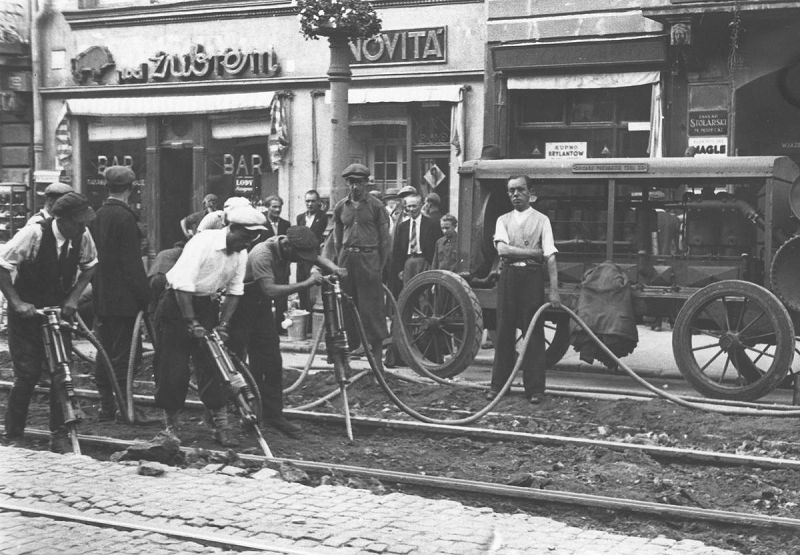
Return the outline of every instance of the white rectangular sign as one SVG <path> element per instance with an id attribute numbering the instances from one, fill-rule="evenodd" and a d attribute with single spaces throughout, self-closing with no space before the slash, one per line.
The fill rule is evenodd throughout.
<path id="1" fill-rule="evenodd" d="M 545 158 L 549 159 L 566 158 L 587 158 L 587 142 L 557 142 L 551 143 L 547 142 L 545 146 Z"/>
<path id="2" fill-rule="evenodd" d="M 695 147 L 696 151 L 695 156 L 728 156 L 728 138 L 725 136 L 708 137 L 700 136 L 688 137 L 688 145 Z"/>

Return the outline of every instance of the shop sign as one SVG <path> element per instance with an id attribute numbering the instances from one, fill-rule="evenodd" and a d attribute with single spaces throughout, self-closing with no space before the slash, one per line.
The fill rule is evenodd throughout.
<path id="1" fill-rule="evenodd" d="M 233 154 L 227 153 L 223 155 L 223 171 L 225 175 L 233 176 L 234 182 L 234 195 L 252 198 L 256 193 L 260 193 L 260 181 L 256 186 L 256 177 L 262 175 L 263 157 L 259 154 L 254 153 L 249 155 L 249 161 L 246 155 L 242 154 L 237 157 Z"/>
<path id="2" fill-rule="evenodd" d="M 389 31 L 385 31 L 378 35 L 367 39 L 360 38 L 350 43 L 351 55 L 350 65 L 385 65 L 431 63 L 446 63 L 447 46 L 446 27 L 429 28 Z"/>
<path id="3" fill-rule="evenodd" d="M 231 78 L 236 77 L 273 77 L 279 74 L 280 68 L 274 50 L 264 51 L 254 50 L 247 52 L 230 48 L 218 53 L 207 53 L 202 45 L 195 45 L 187 54 L 171 54 L 159 52 L 149 58 L 148 63 L 142 63 L 137 68 L 121 68 L 118 73 L 120 83 L 137 83 Z"/>
<path id="4" fill-rule="evenodd" d="M 545 143 L 545 158 L 548 159 L 571 158 L 587 158 L 587 142 L 554 142 L 554 143 Z"/>
<path id="5" fill-rule="evenodd" d="M 689 137 L 687 145 L 695 147 L 696 151 L 695 156 L 728 156 L 728 141 L 728 137 Z"/>
<path id="6" fill-rule="evenodd" d="M 690 111 L 689 115 L 688 136 L 727 136 L 728 132 L 728 112 L 725 110 L 704 110 L 702 111 Z"/>

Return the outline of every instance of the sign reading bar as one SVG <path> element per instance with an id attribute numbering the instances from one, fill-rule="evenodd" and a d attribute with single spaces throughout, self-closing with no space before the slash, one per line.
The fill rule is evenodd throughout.
<path id="1" fill-rule="evenodd" d="M 149 58 L 149 62 L 141 64 L 137 67 L 120 69 L 118 73 L 120 83 L 137 83 L 229 78 L 234 77 L 273 77 L 280 73 L 280 65 L 277 61 L 274 50 L 266 51 L 245 51 L 229 48 L 219 53 L 207 54 L 202 44 L 191 47 L 189 54 L 168 54 L 160 51 Z"/>
<path id="2" fill-rule="evenodd" d="M 385 31 L 376 36 L 366 39 L 360 38 L 355 41 L 350 42 L 351 56 L 350 65 L 384 65 L 434 63 L 446 63 L 447 40 L 446 27 L 416 29 L 389 31 Z"/>
<path id="3" fill-rule="evenodd" d="M 642 163 L 623 164 L 617 163 L 579 163 L 572 166 L 572 173 L 647 173 L 650 165 Z"/>
<path id="4" fill-rule="evenodd" d="M 545 158 L 548 159 L 571 158 L 587 158 L 587 142 L 554 142 L 554 143 L 545 143 Z"/>
<path id="5" fill-rule="evenodd" d="M 728 134 L 728 112 L 724 110 L 705 110 L 701 111 L 689 111 L 688 136 L 720 136 Z"/>

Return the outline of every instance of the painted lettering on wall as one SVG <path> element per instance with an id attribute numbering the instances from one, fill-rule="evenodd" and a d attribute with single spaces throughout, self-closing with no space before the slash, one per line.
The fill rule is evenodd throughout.
<path id="1" fill-rule="evenodd" d="M 116 166 L 120 165 L 124 166 L 133 167 L 134 163 L 133 157 L 129 155 L 121 155 L 123 156 L 112 155 L 110 158 L 105 155 L 97 155 L 97 162 L 96 166 L 98 175 L 103 175 L 106 169 L 110 166 Z"/>
<path id="2" fill-rule="evenodd" d="M 256 177 L 262 175 L 263 157 L 259 154 L 250 154 L 248 159 L 246 155 L 242 154 L 237 157 L 234 154 L 226 153 L 223 156 L 223 171 L 225 175 L 232 175 L 234 178 L 234 194 L 238 196 L 242 196 L 250 198 L 260 191 L 260 180 L 257 186 Z"/>
<path id="3" fill-rule="evenodd" d="M 727 135 L 728 131 L 728 112 L 724 110 L 705 110 L 701 111 L 689 111 L 688 136 L 720 136 Z"/>
<path id="4" fill-rule="evenodd" d="M 727 137 L 688 137 L 688 145 L 695 147 L 696 151 L 695 156 L 727 156 L 727 151 L 728 141 Z"/>
<path id="5" fill-rule="evenodd" d="M 149 61 L 134 68 L 125 68 L 118 71 L 119 83 L 136 83 L 174 81 L 252 77 L 274 77 L 280 73 L 280 65 L 273 49 L 266 51 L 245 51 L 229 48 L 222 52 L 209 54 L 202 45 L 194 45 L 187 54 L 170 54 L 163 52 L 158 52 L 149 58 Z"/>
<path id="6" fill-rule="evenodd" d="M 443 63 L 447 61 L 447 38 L 446 27 L 416 29 L 389 31 L 385 31 L 378 35 L 367 39 L 359 39 L 350 43 L 351 53 L 351 65 L 384 65 L 430 63 Z"/>

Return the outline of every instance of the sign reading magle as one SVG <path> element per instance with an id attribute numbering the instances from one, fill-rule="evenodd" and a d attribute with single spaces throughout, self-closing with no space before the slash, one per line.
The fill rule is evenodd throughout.
<path id="1" fill-rule="evenodd" d="M 360 38 L 350 43 L 352 56 L 350 61 L 351 65 L 382 65 L 432 63 L 443 63 L 447 61 L 447 44 L 446 27 L 425 28 L 390 31 L 385 31 L 374 37 L 366 39 Z"/>
<path id="2" fill-rule="evenodd" d="M 159 52 L 149 58 L 149 62 L 140 64 L 137 68 L 125 68 L 118 71 L 119 83 L 133 83 L 230 78 L 238 78 L 251 76 L 272 77 L 280 73 L 280 65 L 277 60 L 274 50 L 260 52 L 255 50 L 247 52 L 230 48 L 214 54 L 206 53 L 202 44 L 191 47 L 189 54 L 171 54 Z"/>

